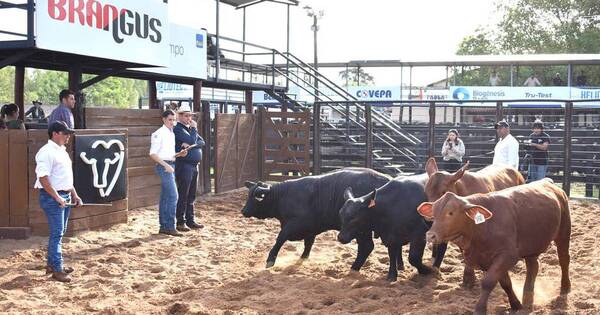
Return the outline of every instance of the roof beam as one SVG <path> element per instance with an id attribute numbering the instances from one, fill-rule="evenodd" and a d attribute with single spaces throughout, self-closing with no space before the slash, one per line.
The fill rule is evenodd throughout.
<path id="1" fill-rule="evenodd" d="M 24 51 L 2 60 L 0 60 L 0 69 L 1 69 L 5 67 L 16 63 L 36 53 L 32 50 L 29 51 Z"/>

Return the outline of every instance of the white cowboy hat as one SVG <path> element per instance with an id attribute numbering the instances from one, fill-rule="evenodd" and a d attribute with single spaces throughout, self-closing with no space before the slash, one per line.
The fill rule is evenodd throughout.
<path id="1" fill-rule="evenodd" d="M 179 113 L 191 112 L 190 106 L 187 104 L 183 104 L 179 107 L 178 112 Z"/>

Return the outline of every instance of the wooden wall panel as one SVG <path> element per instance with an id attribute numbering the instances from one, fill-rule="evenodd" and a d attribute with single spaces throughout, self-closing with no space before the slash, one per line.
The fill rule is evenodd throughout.
<path id="1" fill-rule="evenodd" d="M 0 227 L 5 227 L 9 226 L 10 220 L 10 200 L 9 177 L 9 134 L 7 130 L 0 130 Z"/>
<path id="2" fill-rule="evenodd" d="M 28 227 L 27 217 L 28 215 L 29 197 L 28 178 L 27 174 L 28 166 L 28 156 L 27 143 L 28 133 L 24 130 L 9 130 L 9 143 L 10 141 L 9 158 L 10 162 L 8 175 L 9 179 L 10 205 L 10 220 L 9 225 L 12 227 Z"/>

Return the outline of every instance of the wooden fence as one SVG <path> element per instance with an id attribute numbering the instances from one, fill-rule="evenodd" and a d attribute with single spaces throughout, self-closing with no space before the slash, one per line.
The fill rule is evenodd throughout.
<path id="1" fill-rule="evenodd" d="M 28 186 L 27 177 L 22 175 L 28 170 L 27 149 L 27 140 L 28 132 L 20 130 L 0 130 L 0 226 L 5 227 L 22 227 L 28 225 Z"/>
<path id="2" fill-rule="evenodd" d="M 258 128 L 257 117 L 253 114 L 238 114 L 217 114 L 215 121 L 215 132 L 217 140 L 215 144 L 215 192 L 222 192 L 242 187 L 245 180 L 254 180 L 258 178 L 257 139 Z"/>

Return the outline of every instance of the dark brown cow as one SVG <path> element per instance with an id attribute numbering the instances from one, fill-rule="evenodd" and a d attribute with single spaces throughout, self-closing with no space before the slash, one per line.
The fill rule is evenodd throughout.
<path id="1" fill-rule="evenodd" d="M 426 171 L 429 175 L 429 179 L 425 187 L 425 191 L 428 201 L 432 202 L 437 200 L 447 192 L 452 192 L 460 196 L 468 196 L 477 193 L 486 193 L 524 184 L 525 180 L 521 174 L 515 169 L 511 167 L 492 165 L 486 167 L 476 172 L 471 172 L 467 170 L 469 166 L 469 161 L 456 172 L 451 174 L 447 172 L 438 170 L 437 164 L 434 158 L 430 158 L 426 164 Z M 467 287 L 473 287 L 475 280 L 475 275 L 473 270 L 466 265 L 463 276 L 463 285 Z M 438 246 L 442 246 L 441 252 L 444 252 L 448 244 L 444 243 Z M 438 249 L 434 249 L 433 253 L 440 252 Z"/>
<path id="2" fill-rule="evenodd" d="M 523 304 L 529 308 L 533 305 L 534 285 L 538 270 L 538 256 L 546 250 L 553 240 L 555 244 L 562 273 L 561 284 L 561 294 L 569 292 L 571 286 L 569 278 L 569 253 L 571 222 L 567 195 L 548 178 L 528 184 L 509 188 L 501 191 L 462 197 L 450 192 L 445 195 L 434 203 L 428 202 L 419 206 L 418 211 L 424 217 L 434 222 L 427 234 L 427 240 L 436 243 L 447 241 L 457 244 L 463 252 L 467 266 L 480 268 L 486 272 L 481 282 L 482 293 L 475 309 L 475 314 L 485 314 L 487 307 L 488 297 L 498 281 L 508 296 L 510 305 L 513 310 L 523 308 L 513 290 L 508 271 L 521 259 L 525 259 L 527 272 L 523 293 Z"/>

